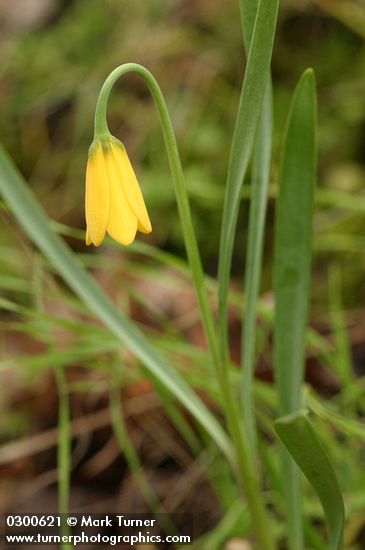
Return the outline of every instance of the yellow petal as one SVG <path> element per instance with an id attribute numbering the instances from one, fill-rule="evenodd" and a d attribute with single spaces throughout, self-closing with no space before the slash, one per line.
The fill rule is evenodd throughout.
<path id="1" fill-rule="evenodd" d="M 101 143 L 97 142 L 91 146 L 87 165 L 86 180 L 85 207 L 87 230 L 86 241 L 88 245 L 92 243 L 96 246 L 99 246 L 103 240 L 106 232 L 107 222 L 109 215 L 109 190 L 102 146 Z"/>
<path id="2" fill-rule="evenodd" d="M 88 228 L 86 228 L 86 243 L 88 246 L 92 244 L 92 240 L 90 236 L 90 234 Z"/>
<path id="3" fill-rule="evenodd" d="M 131 208 L 138 220 L 138 230 L 146 234 L 152 231 L 151 223 L 148 214 L 140 187 L 137 180 L 136 176 L 125 149 L 122 143 L 114 138 L 110 142 L 112 152 L 116 167 L 118 177 L 120 177 L 124 193 Z"/>
<path id="4" fill-rule="evenodd" d="M 129 245 L 134 241 L 137 229 L 137 218 L 131 209 L 124 192 L 120 177 L 117 168 L 110 146 L 109 144 L 104 150 L 104 158 L 108 177 L 110 204 L 109 215 L 107 225 L 107 232 L 116 241 L 123 245 Z"/>

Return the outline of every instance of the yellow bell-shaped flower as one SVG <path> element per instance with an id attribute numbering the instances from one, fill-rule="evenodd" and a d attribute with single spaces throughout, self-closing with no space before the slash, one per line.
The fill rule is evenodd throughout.
<path id="1" fill-rule="evenodd" d="M 90 147 L 87 167 L 86 180 L 85 206 L 86 218 L 86 244 L 100 246 L 107 232 L 116 241 L 125 246 L 130 244 L 134 241 L 137 230 L 146 234 L 152 231 L 151 224 L 137 179 L 123 144 L 118 140 L 111 136 L 104 140 L 95 139 Z"/>

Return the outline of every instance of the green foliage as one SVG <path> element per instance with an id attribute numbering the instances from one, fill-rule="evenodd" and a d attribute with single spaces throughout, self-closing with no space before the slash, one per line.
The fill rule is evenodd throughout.
<path id="1" fill-rule="evenodd" d="M 277 210 L 275 245 L 275 261 L 274 282 L 276 302 L 275 313 L 275 364 L 279 398 L 279 407 L 282 414 L 287 414 L 300 407 L 300 395 L 305 357 L 305 335 L 307 322 L 311 275 L 312 253 L 312 229 L 314 190 L 316 175 L 316 111 L 315 84 L 313 72 L 309 70 L 302 77 L 296 89 L 290 110 L 284 144 L 280 181 L 280 191 Z"/>
<path id="2" fill-rule="evenodd" d="M 316 491 L 320 499 L 326 515 L 329 535 L 328 546 L 329 550 L 336 550 L 341 549 L 344 520 L 344 505 L 336 477 L 327 454 L 319 441 L 315 431 L 305 412 L 299 412 L 281 418 L 275 422 L 275 428 L 280 438 L 292 457 L 306 476 Z"/>
<path id="3" fill-rule="evenodd" d="M 69 495 L 69 397 L 109 391 L 110 364 L 123 365 L 123 388 L 145 379 L 152 383 L 165 412 L 210 481 L 221 507 L 221 521 L 197 543 L 197 547 L 221 550 L 231 537 L 250 538 L 263 522 L 274 546 L 287 547 L 288 526 L 300 533 L 291 546 L 296 550 L 303 547 L 325 549 L 322 503 L 328 526 L 330 548 L 340 548 L 343 508 L 336 475 L 346 502 L 345 548 L 360 550 L 365 500 L 363 464 L 365 402 L 362 357 L 362 336 L 365 209 L 363 135 L 365 108 L 362 91 L 365 60 L 360 16 L 353 19 L 349 11 L 333 8 L 330 17 L 319 8 L 320 0 L 302 6 L 295 0 L 282 3 L 272 63 L 274 79 L 274 116 L 271 122 L 269 92 L 263 105 L 276 3 L 261 1 L 261 9 L 271 10 L 256 30 L 256 44 L 248 64 L 227 190 L 224 184 L 241 78 L 243 49 L 237 1 L 186 3 L 137 0 L 121 11 L 119 0 L 85 2 L 77 0 L 60 4 L 50 19 L 28 28 L 16 28 L 2 34 L 3 55 L 0 129 L 2 141 L 28 182 L 27 186 L 5 154 L 1 152 L 0 181 L 2 204 L 0 299 L 2 328 L 39 344 L 35 352 L 7 357 L 5 342 L 0 368 L 5 375 L 15 371 L 24 385 L 36 386 L 51 366 L 58 376 L 60 398 L 59 492 L 61 508 L 66 509 Z M 123 251 L 108 241 L 98 252 L 84 249 L 83 212 L 83 178 L 97 94 L 109 70 L 129 59 L 148 66 L 165 92 L 176 133 L 190 201 L 196 239 L 206 271 L 213 275 L 217 261 L 222 204 L 227 191 L 220 263 L 220 287 L 214 277 L 199 273 L 194 282 L 214 307 L 217 290 L 233 324 L 231 354 L 238 357 L 235 324 L 243 320 L 242 374 L 226 357 L 223 388 L 214 375 L 211 355 L 187 336 L 197 325 L 200 311 L 194 303 L 188 315 L 174 316 L 154 299 L 155 285 L 163 285 L 164 298 L 190 294 L 191 272 L 183 251 L 183 235 L 154 108 L 137 78 L 129 77 L 113 92 L 108 105 L 108 121 L 114 134 L 125 138 L 152 216 L 154 234 Z M 127 445 L 127 461 L 152 509 L 159 506 L 142 470 L 138 455 L 129 440 L 119 401 L 119 380 L 112 378 L 111 408 L 115 433 L 120 446 Z M 313 190 L 316 151 L 314 137 L 314 85 L 311 73 L 306 73 L 297 89 L 287 126 L 279 178 L 279 152 L 294 82 L 309 63 L 315 68 L 319 94 L 319 153 L 318 188 Z M 5 399 L 2 441 L 19 438 L 32 424 L 32 415 L 10 411 Z M 274 419 L 306 405 L 314 413 L 311 424 L 300 412 L 276 421 L 276 430 L 294 460 L 281 474 L 282 451 L 273 436 Z M 248 51 L 259 1 L 241 0 L 242 26 Z M 104 376 L 65 384 L 65 369 L 76 365 Z M 275 336 L 276 387 L 253 379 L 256 365 L 267 379 L 272 363 L 272 332 Z M 113 278 L 114 306 L 85 272 L 89 270 L 103 281 Z M 244 501 L 236 460 L 241 454 L 240 468 L 255 479 L 250 496 Z M 305 360 L 318 375 L 313 390 L 302 392 Z M 218 414 L 228 392 L 235 402 L 228 415 L 227 429 Z M 244 295 L 240 283 L 227 288 L 231 256 L 232 272 L 239 282 L 245 267 Z M 275 219 L 275 273 L 276 315 L 271 297 Z M 44 310 L 38 304 L 49 301 L 66 307 L 67 319 L 56 308 Z M 134 322 L 129 302 L 143 310 L 145 317 Z M 34 203 L 29 186 L 43 204 L 47 219 Z M 283 485 L 293 494 L 291 518 L 287 516 L 288 500 Z M 57 333 L 67 334 L 67 346 L 57 345 Z M 137 360 L 121 355 L 121 346 L 130 348 Z M 221 308 L 220 324 L 227 335 L 225 308 Z M 54 233 L 61 234 L 74 250 L 73 254 Z M 38 254 L 23 233 L 42 250 Z M 260 549 L 271 546 L 265 540 L 259 542 Z M 306 319 L 310 299 L 310 328 Z M 278 197 L 277 216 L 272 215 Z"/>
<path id="4" fill-rule="evenodd" d="M 150 345 L 141 332 L 122 313 L 117 310 L 91 278 L 79 265 L 77 261 L 64 243 L 49 227 L 48 219 L 27 188 L 25 183 L 3 151 L 0 151 L 0 162 L 2 177 L 0 181 L 0 187 L 3 195 L 11 206 L 19 222 L 45 255 L 52 263 L 68 284 L 98 318 L 108 326 L 109 330 L 134 352 L 137 356 L 178 400 L 182 402 L 212 435 L 229 459 L 233 459 L 230 444 L 219 425 L 198 397 L 191 391 L 189 387 Z"/>
<path id="5" fill-rule="evenodd" d="M 275 377 L 277 382 L 279 415 L 285 415 L 297 411 L 301 405 L 300 400 L 305 360 L 305 339 L 310 291 L 312 252 L 312 233 L 313 205 L 317 155 L 316 138 L 316 103 L 315 82 L 313 72 L 309 70 L 303 74 L 298 84 L 290 107 L 284 144 L 280 180 L 280 190 L 277 211 L 275 246 L 274 286 L 275 300 L 274 355 Z M 286 454 L 282 457 L 282 474 L 287 507 L 290 548 L 298 550 L 304 547 L 303 539 L 300 483 L 297 468 Z"/>

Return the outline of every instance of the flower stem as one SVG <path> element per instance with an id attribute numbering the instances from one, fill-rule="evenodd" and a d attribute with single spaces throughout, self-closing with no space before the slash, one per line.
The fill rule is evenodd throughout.
<path id="1" fill-rule="evenodd" d="M 204 275 L 192 221 L 189 202 L 186 189 L 185 182 L 174 132 L 165 101 L 158 83 L 149 71 L 139 64 L 129 63 L 118 67 L 107 77 L 101 90 L 97 104 L 95 116 L 95 136 L 100 138 L 105 137 L 109 134 L 106 118 L 107 103 L 112 88 L 117 79 L 127 73 L 132 72 L 139 74 L 146 83 L 152 95 L 159 113 L 164 139 L 174 183 L 179 213 L 181 218 L 186 249 L 191 270 L 206 336 L 215 363 L 219 362 L 218 346 L 212 313 L 205 287 Z"/>
<path id="2" fill-rule="evenodd" d="M 235 445 L 237 457 L 237 474 L 247 499 L 251 514 L 254 530 L 261 550 L 270 550 L 274 547 L 269 534 L 265 508 L 261 497 L 259 481 L 257 477 L 254 464 L 250 457 L 246 435 L 240 419 L 239 411 L 229 378 L 229 367 L 227 363 L 221 361 L 213 316 L 205 286 L 205 279 L 192 221 L 190 207 L 182 168 L 175 135 L 170 117 L 161 89 L 153 76 L 147 69 L 140 65 L 132 63 L 128 63 L 118 67 L 107 77 L 101 90 L 97 104 L 95 116 L 95 135 L 99 138 L 107 137 L 109 133 L 106 118 L 107 103 L 112 88 L 117 79 L 129 72 L 137 73 L 146 83 L 153 97 L 159 115 L 174 184 L 176 197 L 183 230 L 185 245 L 194 283 L 203 325 L 219 384 L 222 404 L 224 408 L 230 434 Z"/>

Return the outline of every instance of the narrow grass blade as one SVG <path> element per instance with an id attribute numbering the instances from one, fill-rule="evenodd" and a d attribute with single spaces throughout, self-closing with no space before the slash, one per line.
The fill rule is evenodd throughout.
<path id="1" fill-rule="evenodd" d="M 116 368 L 113 364 L 110 377 L 109 404 L 113 431 L 121 452 L 126 458 L 129 468 L 136 481 L 145 500 L 151 511 L 161 513 L 165 513 L 160 501 L 154 490 L 152 489 L 145 473 L 137 452 L 130 438 L 126 428 L 123 412 L 121 398 L 121 386 L 119 373 L 116 370 Z"/>
<path id="2" fill-rule="evenodd" d="M 178 534 L 172 521 L 149 480 L 146 474 L 136 449 L 128 433 L 124 418 L 121 394 L 122 384 L 120 375 L 113 364 L 110 375 L 109 404 L 113 429 L 116 440 L 119 445 L 121 452 L 125 457 L 132 475 L 136 482 L 146 503 L 153 514 L 164 514 L 159 518 L 163 528 L 170 534 Z"/>
<path id="3" fill-rule="evenodd" d="M 132 351 L 135 355 L 171 393 L 180 403 L 184 405 L 209 434 L 231 462 L 235 463 L 232 446 L 223 428 L 185 381 L 167 362 L 148 341 L 140 330 L 120 312 L 114 306 L 93 279 L 79 264 L 75 256 L 61 239 L 51 230 L 49 221 L 45 213 L 33 196 L 26 183 L 2 148 L 0 148 L 0 191 L 15 216 L 28 235 L 48 259 L 65 281 L 75 293 L 118 339 Z"/>
<path id="4" fill-rule="evenodd" d="M 62 367 L 55 367 L 54 370 L 57 384 L 59 404 L 58 407 L 58 442 L 57 455 L 58 477 L 58 489 L 59 511 L 62 514 L 68 514 L 70 501 L 71 475 L 71 451 L 70 410 L 68 390 L 64 371 Z M 70 527 L 66 524 L 62 524 L 61 529 L 63 535 L 70 535 Z M 61 550 L 72 550 L 72 546 L 67 543 L 61 543 Z"/>
<path id="5" fill-rule="evenodd" d="M 358 440 L 365 442 L 365 425 L 363 422 L 352 419 L 339 414 L 333 411 L 327 407 L 323 406 L 321 402 L 312 395 L 309 391 L 306 395 L 305 400 L 307 407 L 319 417 L 330 423 L 339 431 Z M 361 390 L 362 394 L 363 390 Z"/>
<path id="6" fill-rule="evenodd" d="M 260 0 L 258 7 L 247 63 L 231 150 L 225 194 L 220 243 L 218 275 L 219 283 L 219 318 L 221 355 L 224 360 L 228 360 L 227 309 L 229 279 L 236 226 L 240 201 L 241 189 L 253 146 L 259 117 L 268 78 L 275 32 L 278 9 L 278 0 Z"/>
<path id="7" fill-rule="evenodd" d="M 255 144 L 252 180 L 253 193 L 250 205 L 248 239 L 245 279 L 245 309 L 242 327 L 242 368 L 243 376 L 242 399 L 244 417 L 251 446 L 254 447 L 255 435 L 255 425 L 252 384 L 254 373 L 256 330 L 256 315 L 258 296 L 260 287 L 264 233 L 270 171 L 272 132 L 272 101 L 271 86 L 268 85 L 264 100 L 263 109 Z"/>
<path id="8" fill-rule="evenodd" d="M 243 35 L 246 53 L 249 51 L 249 46 L 251 41 L 258 8 L 259 0 L 240 0 L 241 19 L 242 25 Z"/>
<path id="9" fill-rule="evenodd" d="M 275 423 L 275 428 L 278 435 L 285 447 L 309 481 L 317 493 L 325 513 L 328 531 L 328 550 L 337 550 L 341 549 L 344 523 L 344 505 L 337 479 L 327 454 L 319 440 L 313 427 L 304 410 L 290 415 L 279 418 Z"/>
<path id="10" fill-rule="evenodd" d="M 274 359 L 280 415 L 285 415 L 299 410 L 301 389 L 305 357 L 305 344 L 310 286 L 312 249 L 312 225 L 316 163 L 316 110 L 315 81 L 313 71 L 308 69 L 303 75 L 295 91 L 289 114 L 284 145 L 280 181 L 280 189 L 277 212 L 275 244 L 274 287 L 276 301 L 274 335 Z M 290 546 L 291 550 L 299 550 L 303 549 L 300 484 L 297 468 L 287 454 L 283 458 L 283 479 L 286 492 Z"/>
<path id="11" fill-rule="evenodd" d="M 202 450 L 202 446 L 197 435 L 192 427 L 172 398 L 170 394 L 157 378 L 153 376 L 150 372 L 146 370 L 146 377 L 150 380 L 158 394 L 159 398 L 167 416 L 179 432 L 184 440 L 190 448 L 194 456 L 197 456 Z"/>
<path id="12" fill-rule="evenodd" d="M 72 451 L 71 420 L 69 393 L 64 369 L 62 365 L 58 365 L 50 362 L 53 367 L 57 387 L 58 401 L 57 468 L 58 482 L 58 509 L 61 514 L 69 514 L 71 480 L 71 462 Z M 36 263 L 34 271 L 33 282 L 34 304 L 36 312 L 41 316 L 44 312 L 42 282 L 42 272 L 40 266 Z M 43 329 L 43 337 L 49 352 L 55 352 L 51 332 L 51 328 L 48 323 Z M 66 523 L 62 523 L 61 528 L 62 535 L 66 536 L 71 534 L 70 528 Z M 60 546 L 61 550 L 72 550 L 72 546 L 66 542 L 62 542 Z"/>
<path id="13" fill-rule="evenodd" d="M 256 331 L 256 311 L 261 277 L 262 257 L 266 211 L 269 185 L 271 158 L 272 136 L 272 86 L 269 78 L 264 97 L 262 110 L 254 146 L 250 206 L 245 281 L 245 313 L 242 322 L 242 355 L 241 364 L 243 376 L 242 399 L 244 420 L 247 428 L 247 433 L 252 452 L 255 452 L 256 440 L 254 402 L 252 385 L 254 374 Z M 251 39 L 258 6 L 258 0 L 241 0 L 241 17 L 246 51 L 248 51 Z"/>

